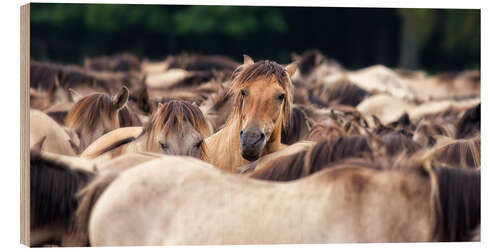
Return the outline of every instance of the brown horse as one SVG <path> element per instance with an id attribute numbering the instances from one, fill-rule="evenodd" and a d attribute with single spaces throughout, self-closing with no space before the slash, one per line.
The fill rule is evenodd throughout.
<path id="1" fill-rule="evenodd" d="M 355 165 L 330 168 L 293 182 L 281 183 L 260 181 L 211 169 L 210 165 L 196 160 L 170 156 L 148 162 L 115 175 L 111 175 L 84 191 L 83 196 L 91 196 L 93 201 L 78 207 L 78 218 L 83 229 L 88 231 L 90 246 L 237 244 L 271 244 L 377 242 L 471 241 L 471 235 L 480 224 L 480 172 L 460 169 L 440 168 L 427 164 L 394 169 L 381 170 Z"/>
<path id="2" fill-rule="evenodd" d="M 171 155 L 184 155 L 198 158 L 205 157 L 205 144 L 204 140 L 210 133 L 209 127 L 207 122 L 199 108 L 187 102 L 178 100 L 169 100 L 164 103 L 160 103 L 156 112 L 138 135 L 135 134 L 139 128 L 135 128 L 132 132 L 131 136 L 122 136 L 123 133 L 115 130 L 101 137 L 94 143 L 89 146 L 87 150 L 80 155 L 86 158 L 114 158 L 120 155 L 130 152 L 153 152 Z M 131 131 L 130 128 L 122 128 L 128 130 L 123 132 Z"/>
<path id="3" fill-rule="evenodd" d="M 229 171 L 235 171 L 237 167 L 241 166 L 249 161 L 253 161 L 262 156 L 282 149 L 281 138 L 282 129 L 289 125 L 292 106 L 292 92 L 293 88 L 290 78 L 294 73 L 296 68 L 296 64 L 290 64 L 285 68 L 273 61 L 260 61 L 255 63 L 250 57 L 244 56 L 244 64 L 235 70 L 231 89 L 235 106 L 225 126 L 218 132 L 207 139 L 207 158 L 203 159 L 221 169 Z"/>
<path id="4" fill-rule="evenodd" d="M 83 150 L 95 140 L 104 134 L 114 129 L 125 126 L 137 126 L 141 124 L 137 116 L 130 111 L 126 105 L 129 93 L 127 88 L 123 87 L 121 91 L 113 97 L 107 94 L 101 93 L 96 93 L 83 97 L 76 103 L 73 106 L 66 116 L 65 123 L 66 126 L 80 136 L 80 148 Z"/>

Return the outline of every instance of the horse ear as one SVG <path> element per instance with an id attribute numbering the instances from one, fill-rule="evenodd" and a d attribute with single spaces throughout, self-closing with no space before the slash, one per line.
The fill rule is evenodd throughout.
<path id="1" fill-rule="evenodd" d="M 144 87 L 140 92 L 138 99 L 137 98 L 137 103 L 140 109 L 144 112 L 148 114 L 149 114 L 152 112 L 152 108 L 149 102 L 149 95 L 147 87 Z"/>
<path id="2" fill-rule="evenodd" d="M 291 78 L 292 77 L 296 71 L 297 67 L 297 63 L 293 62 L 295 63 L 292 63 L 286 66 L 286 70 L 289 74 Z"/>
<path id="3" fill-rule="evenodd" d="M 78 102 L 82 97 L 82 95 L 78 93 L 78 92 L 71 88 L 68 88 L 69 94 L 70 92 L 71 101 L 74 103 Z"/>
<path id="4" fill-rule="evenodd" d="M 113 104 L 116 110 L 119 110 L 123 108 L 127 102 L 128 100 L 129 95 L 129 91 L 127 87 L 123 86 L 120 92 L 113 97 Z"/>
<path id="5" fill-rule="evenodd" d="M 43 146 L 44 142 L 46 138 L 46 136 L 43 137 L 36 143 L 30 147 L 30 151 L 39 152 L 41 152 L 41 150 Z"/>
<path id="6" fill-rule="evenodd" d="M 254 63 L 253 59 L 249 56 L 245 54 L 243 55 L 244 61 L 244 65 L 250 65 L 254 64 Z"/>
<path id="7" fill-rule="evenodd" d="M 384 126 L 377 116 L 373 115 L 372 116 L 374 123 L 375 127 L 378 128 L 383 128 Z"/>
<path id="8" fill-rule="evenodd" d="M 158 102 L 157 104 L 157 108 L 158 110 L 162 108 L 164 105 L 162 102 Z"/>

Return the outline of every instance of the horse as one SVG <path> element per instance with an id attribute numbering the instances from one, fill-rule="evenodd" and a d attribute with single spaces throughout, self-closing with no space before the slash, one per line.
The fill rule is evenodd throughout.
<path id="1" fill-rule="evenodd" d="M 184 155 L 198 158 L 205 157 L 206 147 L 204 139 L 210 135 L 210 131 L 208 123 L 199 108 L 187 102 L 179 100 L 169 100 L 163 103 L 160 103 L 155 114 L 151 117 L 149 122 L 142 128 L 122 128 L 123 131 L 112 131 L 106 134 L 89 146 L 87 150 L 82 153 L 81 157 L 93 159 L 91 158 L 111 159 L 126 153 L 135 152 L 153 152 L 172 155 Z"/>
<path id="2" fill-rule="evenodd" d="M 139 59 L 134 55 L 127 53 L 117 54 L 112 56 L 106 57 L 108 56 L 103 56 L 92 58 L 84 58 L 84 68 L 88 70 L 99 71 L 123 72 L 132 71 L 137 71 L 137 72 L 141 71 L 141 63 Z"/>
<path id="3" fill-rule="evenodd" d="M 312 89 L 313 90 L 313 94 L 326 103 L 333 104 L 337 104 L 350 106 L 355 107 L 365 98 L 370 96 L 371 94 L 367 91 L 353 83 L 345 76 L 342 76 L 329 82 L 324 82 L 318 86 Z"/>
<path id="4" fill-rule="evenodd" d="M 480 133 L 480 129 L 481 125 L 480 126 L 481 113 L 480 115 L 481 110 L 480 103 L 478 105 L 467 110 L 462 116 L 457 124 L 457 129 L 455 137 L 458 139 L 473 137 Z"/>
<path id="5" fill-rule="evenodd" d="M 322 169 L 332 163 L 340 161 L 347 158 L 358 157 L 373 159 L 373 154 L 369 142 L 365 136 L 350 136 L 346 137 L 332 138 L 320 141 L 304 150 L 291 154 L 275 158 L 271 160 L 262 162 L 253 168 L 257 169 L 247 175 L 252 178 L 276 181 L 291 181 L 309 175 Z"/>
<path id="6" fill-rule="evenodd" d="M 449 165 L 462 168 L 466 168 L 479 169 L 481 166 L 481 159 L 480 155 L 481 149 L 481 140 L 479 135 L 478 136 L 465 139 L 455 139 L 444 137 L 438 137 L 436 144 L 430 151 L 429 155 L 430 154 L 440 162 Z"/>
<path id="7" fill-rule="evenodd" d="M 76 135 L 70 130 L 61 126 L 49 116 L 41 111 L 33 109 L 30 109 L 30 148 L 44 138 L 45 142 L 42 147 L 41 151 L 73 156 L 79 153 L 80 149 L 80 142 L 78 136 Z"/>
<path id="8" fill-rule="evenodd" d="M 386 94 L 377 94 L 366 98 L 358 105 L 355 107 L 364 115 L 375 115 L 385 124 L 395 121 L 402 115 L 406 112 L 409 113 L 415 106 L 414 104 L 400 99 Z M 414 118 L 413 117 L 410 113 L 410 118 Z"/>
<path id="9" fill-rule="evenodd" d="M 30 242 L 30 246 L 42 246 L 49 243 L 65 246 L 87 246 L 87 238 L 77 233 L 76 227 L 73 215 L 77 207 L 77 203 L 74 196 L 77 192 L 94 178 L 95 174 L 86 170 L 70 167 L 56 160 L 45 157 L 39 152 L 31 150 L 30 155 Z"/>
<path id="10" fill-rule="evenodd" d="M 438 136 L 442 136 L 452 138 L 455 133 L 455 127 L 448 125 L 436 124 L 431 121 L 427 119 L 422 119 L 418 124 L 412 139 L 416 142 L 425 147 L 431 147 L 435 145 Z"/>
<path id="11" fill-rule="evenodd" d="M 290 78 L 295 73 L 296 67 L 295 62 L 284 67 L 275 62 L 266 60 L 255 62 L 249 57 L 245 55 L 243 64 L 235 70 L 230 91 L 234 97 L 234 108 L 224 127 L 214 134 L 206 139 L 207 149 L 207 157 L 202 159 L 221 169 L 234 172 L 236 168 L 250 161 L 254 161 L 262 156 L 282 149 L 281 137 L 282 129 L 289 125 L 293 100 L 293 88 Z"/>
<path id="12" fill-rule="evenodd" d="M 80 148 L 83 150 L 95 140 L 104 134 L 112 130 L 120 127 L 141 125 L 137 116 L 130 111 L 126 105 L 128 98 L 129 92 L 127 88 L 124 86 L 120 92 L 113 96 L 103 93 L 95 93 L 86 96 L 77 101 L 69 111 L 65 119 L 65 125 L 77 134 L 80 138 Z"/>
<path id="13" fill-rule="evenodd" d="M 280 183 L 256 180 L 214 169 L 208 164 L 195 159 L 168 156 L 161 159 L 150 161 L 120 173 L 96 180 L 79 194 L 89 201 L 80 205 L 77 212 L 78 224 L 88 233 L 90 246 L 175 245 L 234 244 L 269 244 L 395 242 L 470 241 L 480 222 L 480 172 L 425 164 L 385 170 L 362 166 L 340 166 L 329 168 L 293 182 Z"/>

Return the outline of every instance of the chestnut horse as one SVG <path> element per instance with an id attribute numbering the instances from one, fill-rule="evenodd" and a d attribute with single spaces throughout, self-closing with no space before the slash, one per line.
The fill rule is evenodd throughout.
<path id="1" fill-rule="evenodd" d="M 90 246 L 241 244 L 288 244 L 311 243 L 470 241 L 472 232 L 480 225 L 480 172 L 476 171 L 433 166 L 428 163 L 418 165 L 408 164 L 401 168 L 382 170 L 370 167 L 352 165 L 329 168 L 293 182 L 281 183 L 257 180 L 214 169 L 208 164 L 192 158 L 166 156 L 160 159 L 149 161 L 118 174 L 108 175 L 95 181 L 82 191 L 84 198 L 77 211 L 77 219 L 84 232 L 88 231 Z"/>
<path id="2" fill-rule="evenodd" d="M 185 155 L 199 158 L 205 156 L 205 146 L 204 139 L 210 135 L 209 125 L 199 108 L 185 101 L 177 100 L 169 100 L 164 103 L 159 103 L 156 111 L 150 120 L 139 133 L 140 127 L 133 127 L 122 128 L 110 132 L 101 137 L 88 147 L 81 155 L 81 157 L 107 159 L 114 158 L 123 154 L 131 152 L 153 152 L 171 155 Z"/>
<path id="3" fill-rule="evenodd" d="M 224 127 L 206 140 L 207 148 L 207 157 L 203 159 L 221 169 L 233 172 L 240 166 L 250 161 L 254 161 L 262 156 L 282 149 L 281 138 L 282 128 L 289 125 L 293 99 L 293 87 L 290 78 L 296 70 L 296 64 L 290 64 L 285 68 L 275 62 L 266 60 L 255 62 L 245 54 L 244 64 L 237 68 L 233 74 L 231 92 L 234 97 L 234 108 Z"/>

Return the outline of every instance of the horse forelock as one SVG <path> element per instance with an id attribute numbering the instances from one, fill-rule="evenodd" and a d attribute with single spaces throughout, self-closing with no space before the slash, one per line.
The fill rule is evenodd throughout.
<path id="1" fill-rule="evenodd" d="M 204 139 L 209 136 L 208 124 L 203 114 L 199 108 L 185 101 L 179 100 L 169 100 L 162 105 L 157 111 L 146 125 L 143 133 L 148 133 L 148 144 L 152 143 L 164 130 L 167 133 L 174 132 L 178 133 L 182 136 L 183 134 L 188 132 L 186 123 L 190 124 L 193 128 L 197 130 Z"/>
<path id="2" fill-rule="evenodd" d="M 84 97 L 77 102 L 68 113 L 66 117 L 65 123 L 69 128 L 77 130 L 82 129 L 86 127 L 90 130 L 95 129 L 96 125 L 101 121 L 109 122 L 110 121 L 115 125 L 115 121 L 118 117 L 115 109 L 113 103 L 112 98 L 108 94 L 100 93 L 96 93 Z"/>
<path id="3" fill-rule="evenodd" d="M 284 103 L 282 113 L 282 127 L 285 128 L 289 126 L 290 118 L 292 114 L 293 94 L 293 87 L 291 79 L 285 68 L 284 68 L 279 64 L 273 61 L 266 60 L 260 61 L 250 65 L 241 65 L 233 72 L 232 79 L 232 84 L 230 90 L 231 94 L 236 97 L 234 101 L 235 103 L 233 112 L 228 120 L 241 117 L 241 113 L 243 97 L 241 95 L 240 90 L 244 88 L 249 84 L 261 79 L 264 79 L 271 83 L 276 80 L 280 86 L 284 89 L 286 97 Z"/>

